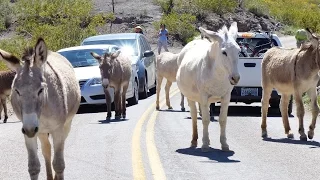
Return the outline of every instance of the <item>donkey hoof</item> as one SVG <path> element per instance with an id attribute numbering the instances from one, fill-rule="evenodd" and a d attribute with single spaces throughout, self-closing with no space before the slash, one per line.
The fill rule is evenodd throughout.
<path id="1" fill-rule="evenodd" d="M 229 146 L 227 145 L 225 146 L 223 146 L 221 147 L 222 151 L 230 151 Z"/>
<path id="2" fill-rule="evenodd" d="M 185 112 L 185 108 L 184 107 L 180 109 L 182 110 L 180 111 Z"/>
<path id="3" fill-rule="evenodd" d="M 122 117 L 124 119 L 126 119 L 126 114 L 123 114 Z"/>
<path id="4" fill-rule="evenodd" d="M 314 135 L 314 131 L 308 131 L 308 137 L 309 139 L 313 139 Z"/>
<path id="5" fill-rule="evenodd" d="M 267 131 L 265 130 L 262 131 L 262 136 L 263 138 L 267 138 L 268 136 Z"/>
<path id="6" fill-rule="evenodd" d="M 110 121 L 111 119 L 112 118 L 107 116 L 106 119 L 106 121 Z"/>
<path id="7" fill-rule="evenodd" d="M 209 152 L 210 151 L 210 147 L 207 145 L 202 145 L 201 150 L 203 152 Z"/>
<path id="8" fill-rule="evenodd" d="M 191 141 L 191 147 L 197 147 L 197 141 Z"/>
<path id="9" fill-rule="evenodd" d="M 159 106 L 156 106 L 156 110 L 160 110 Z"/>
<path id="10" fill-rule="evenodd" d="M 292 132 L 290 132 L 287 134 L 287 138 L 292 139 L 294 138 L 294 136 Z"/>
<path id="11" fill-rule="evenodd" d="M 118 115 L 114 117 L 116 118 L 114 119 L 118 120 L 122 117 L 119 115 Z"/>
<path id="12" fill-rule="evenodd" d="M 3 123 L 6 123 L 7 121 L 7 119 L 4 119 Z"/>
<path id="13" fill-rule="evenodd" d="M 170 106 L 167 108 L 170 110 L 174 109 Z"/>
<path id="14" fill-rule="evenodd" d="M 300 140 L 303 141 L 307 141 L 307 137 L 305 136 L 300 136 Z"/>

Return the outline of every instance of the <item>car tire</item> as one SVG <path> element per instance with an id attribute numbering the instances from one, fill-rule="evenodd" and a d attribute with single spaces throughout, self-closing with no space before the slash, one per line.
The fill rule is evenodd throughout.
<path id="1" fill-rule="evenodd" d="M 155 94 L 156 92 L 156 87 L 157 83 L 155 79 L 155 82 L 154 87 L 149 90 L 151 92 L 149 93 Z"/>
<path id="2" fill-rule="evenodd" d="M 138 89 L 139 89 L 137 81 L 134 82 L 133 90 L 134 94 L 133 97 L 129 98 L 128 100 L 128 104 L 130 105 L 134 105 L 138 104 L 139 96 L 139 94 Z"/>
<path id="3" fill-rule="evenodd" d="M 280 109 L 280 101 L 281 100 L 270 103 L 270 107 L 274 109 Z M 289 102 L 288 109 L 288 114 L 291 115 L 293 110 L 293 98 L 291 97 Z"/>
<path id="4" fill-rule="evenodd" d="M 143 92 L 139 93 L 139 97 L 142 99 L 146 99 L 148 96 L 148 87 L 146 78 L 144 78 L 144 83 Z"/>

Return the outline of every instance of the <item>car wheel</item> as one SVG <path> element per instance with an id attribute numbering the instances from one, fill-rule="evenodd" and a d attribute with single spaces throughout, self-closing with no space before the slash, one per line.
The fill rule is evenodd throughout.
<path id="1" fill-rule="evenodd" d="M 133 97 L 129 98 L 128 100 L 128 104 L 130 105 L 134 105 L 138 104 L 139 97 L 138 88 L 138 84 L 136 80 L 133 87 L 134 96 L 133 94 Z"/>
<path id="2" fill-rule="evenodd" d="M 281 100 L 270 103 L 270 107 L 274 109 L 280 109 L 280 101 Z M 288 114 L 290 115 L 292 113 L 293 107 L 293 100 L 291 96 L 288 107 Z"/>
<path id="3" fill-rule="evenodd" d="M 157 83 L 155 79 L 155 82 L 154 87 L 149 90 L 152 94 L 155 94 L 156 92 L 156 87 Z"/>
<path id="4" fill-rule="evenodd" d="M 139 97 L 141 97 L 141 99 L 146 99 L 148 96 L 148 87 L 147 82 L 145 77 L 144 79 L 144 83 L 143 92 L 139 93 Z"/>

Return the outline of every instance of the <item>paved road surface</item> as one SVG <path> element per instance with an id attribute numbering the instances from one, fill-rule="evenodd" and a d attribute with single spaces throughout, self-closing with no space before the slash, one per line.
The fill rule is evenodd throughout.
<path id="1" fill-rule="evenodd" d="M 104 121 L 106 114 L 103 108 L 92 108 L 83 110 L 74 118 L 70 134 L 66 142 L 65 157 L 66 164 L 65 179 L 70 180 L 75 179 L 79 180 L 132 179 L 174 179 L 219 179 L 245 179 L 269 180 L 280 179 L 296 180 L 309 179 L 318 179 L 320 172 L 319 160 L 320 132 L 318 127 L 315 131 L 315 139 L 307 142 L 301 142 L 297 133 L 298 127 L 296 116 L 290 118 L 291 126 L 295 135 L 295 139 L 289 140 L 285 138 L 282 122 L 277 112 L 271 112 L 268 118 L 269 139 L 260 138 L 260 104 L 245 105 L 231 103 L 227 126 L 227 139 L 232 152 L 221 152 L 219 140 L 219 125 L 217 121 L 218 109 L 215 114 L 215 119 L 210 124 L 209 129 L 212 151 L 208 153 L 201 153 L 202 124 L 200 118 L 198 122 L 199 132 L 198 148 L 194 149 L 189 148 L 191 137 L 191 122 L 188 106 L 185 102 L 187 112 L 180 112 L 180 96 L 177 86 L 173 83 L 171 102 L 174 110 L 168 112 L 164 106 L 161 111 L 154 111 L 155 94 L 142 101 L 137 105 L 128 107 L 126 120 L 109 122 Z M 7 124 L 0 124 L 0 180 L 8 180 L 29 179 L 27 168 L 27 155 L 21 130 L 21 124 L 13 115 Z M 39 155 L 42 166 L 39 179 L 45 179 L 44 161 L 39 148 Z M 305 127 L 308 127 L 311 117 L 307 113 Z M 162 90 L 161 101 L 164 100 Z"/>

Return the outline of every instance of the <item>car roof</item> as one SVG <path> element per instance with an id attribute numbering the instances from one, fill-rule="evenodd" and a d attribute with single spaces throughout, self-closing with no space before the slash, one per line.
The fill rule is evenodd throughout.
<path id="1" fill-rule="evenodd" d="M 98 44 L 94 45 L 89 45 L 75 46 L 61 49 L 56 52 L 60 52 L 69 51 L 75 50 L 90 49 L 109 49 L 111 47 L 117 47 L 116 45 L 108 44 Z"/>
<path id="2" fill-rule="evenodd" d="M 138 37 L 143 36 L 142 34 L 138 33 L 116 33 L 112 34 L 107 34 L 92 36 L 87 38 L 83 40 L 83 42 L 88 41 L 105 40 L 122 39 L 138 39 Z"/>

